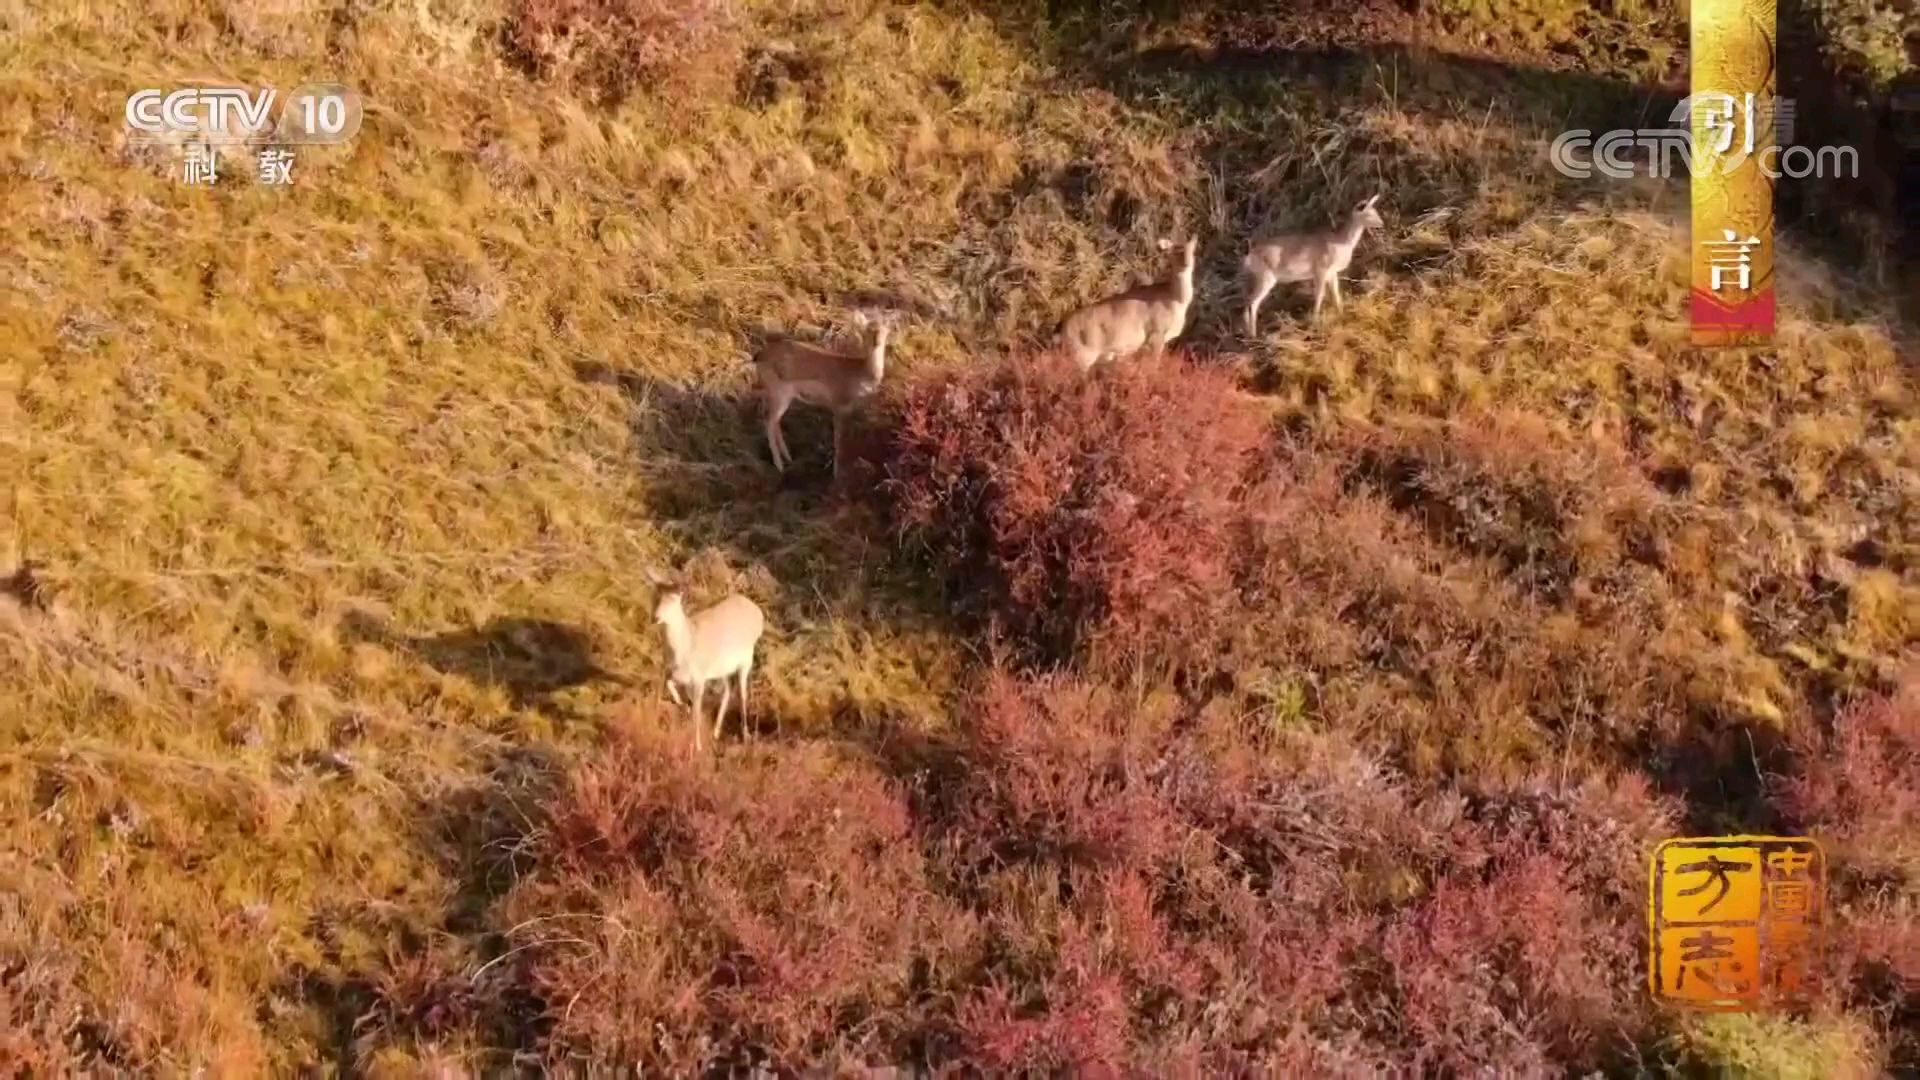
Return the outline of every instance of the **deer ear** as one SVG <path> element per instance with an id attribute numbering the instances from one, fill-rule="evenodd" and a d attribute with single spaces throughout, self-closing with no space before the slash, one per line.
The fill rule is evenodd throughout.
<path id="1" fill-rule="evenodd" d="M 1363 209 L 1369 209 L 1373 207 L 1380 197 L 1380 193 L 1374 193 L 1363 205 Z"/>

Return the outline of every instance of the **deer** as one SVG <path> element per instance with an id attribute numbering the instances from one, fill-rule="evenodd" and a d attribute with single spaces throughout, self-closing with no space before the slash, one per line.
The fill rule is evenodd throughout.
<path id="1" fill-rule="evenodd" d="M 650 568 L 646 574 L 659 591 L 653 618 L 662 628 L 671 657 L 667 688 L 676 705 L 683 703 L 683 691 L 694 715 L 695 752 L 702 750 L 703 700 L 707 684 L 719 681 L 721 697 L 712 732 L 717 745 L 721 739 L 733 681 L 737 681 L 740 698 L 740 721 L 743 734 L 748 730 L 749 683 L 756 650 L 766 625 L 762 610 L 746 596 L 735 593 L 691 615 L 685 607 L 685 583 Z"/>
<path id="2" fill-rule="evenodd" d="M 1082 308 L 1061 321 L 1057 334 L 1060 344 L 1083 373 L 1105 360 L 1123 358 L 1146 348 L 1156 357 L 1183 332 L 1194 293 L 1193 284 L 1197 239 L 1188 238 L 1181 247 L 1181 262 L 1171 277 L 1135 287 Z M 1172 243 L 1162 238 L 1159 245 L 1163 251 L 1173 248 Z"/>
<path id="3" fill-rule="evenodd" d="M 1282 235 L 1254 244 L 1242 263 L 1249 279 L 1249 299 L 1246 317 L 1247 337 L 1256 337 L 1258 309 L 1276 284 L 1311 281 L 1315 288 L 1312 317 L 1318 319 L 1325 294 L 1331 290 L 1337 308 L 1344 308 L 1338 277 L 1349 265 L 1358 242 L 1368 229 L 1385 227 L 1375 205 L 1381 194 L 1377 193 L 1358 205 L 1341 225 L 1330 230 Z"/>
<path id="4" fill-rule="evenodd" d="M 853 311 L 854 323 L 870 335 L 861 349 L 851 351 L 812 344 L 785 337 L 778 337 L 761 347 L 752 358 L 766 402 L 766 433 L 777 469 L 783 472 L 792 459 L 780 425 L 786 412 L 796 400 L 828 408 L 833 415 L 833 476 L 838 479 L 846 420 L 853 411 L 878 388 L 885 374 L 888 344 L 897 326 L 897 313 L 862 309 Z"/>

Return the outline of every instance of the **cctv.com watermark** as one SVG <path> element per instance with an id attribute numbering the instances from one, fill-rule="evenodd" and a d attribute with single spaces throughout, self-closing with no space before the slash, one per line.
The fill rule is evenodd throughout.
<path id="1" fill-rule="evenodd" d="M 1588 179 L 1596 171 L 1611 179 L 1628 179 L 1641 174 L 1659 179 L 1678 174 L 1699 175 L 1702 170 L 1730 174 L 1751 160 L 1766 178 L 1857 178 L 1860 172 L 1858 151 L 1848 146 L 1810 147 L 1792 144 L 1793 100 L 1707 92 L 1682 99 L 1669 116 L 1669 124 L 1688 124 L 1697 108 L 1711 156 L 1697 152 L 1691 127 L 1616 129 L 1595 136 L 1587 128 L 1565 132 L 1553 141 L 1548 151 L 1554 168 L 1569 178 Z"/>

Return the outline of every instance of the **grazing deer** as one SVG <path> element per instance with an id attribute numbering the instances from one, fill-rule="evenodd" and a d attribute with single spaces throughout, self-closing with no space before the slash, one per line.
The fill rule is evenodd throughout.
<path id="1" fill-rule="evenodd" d="M 649 568 L 648 577 L 661 591 L 653 616 L 662 629 L 673 661 L 668 676 L 668 690 L 677 705 L 682 703 L 682 690 L 689 696 L 694 718 L 696 752 L 701 749 L 703 698 L 707 683 L 720 681 L 721 697 L 714 725 L 715 742 L 720 740 L 731 695 L 731 679 L 737 679 L 740 697 L 740 716 L 743 733 L 747 730 L 748 690 L 754 654 L 766 624 L 761 609 L 744 595 L 734 594 L 690 616 L 684 607 L 684 585 Z"/>
<path id="2" fill-rule="evenodd" d="M 766 432 L 777 469 L 783 471 L 792 458 L 781 429 L 782 417 L 795 400 L 826 407 L 833 415 L 833 473 L 837 479 L 846 419 L 854 409 L 877 389 L 885 374 L 886 352 L 898 318 L 895 312 L 874 313 L 864 308 L 854 311 L 855 323 L 872 334 L 865 347 L 857 351 L 844 351 L 781 337 L 770 341 L 754 354 L 753 363 L 761 382 L 767 407 Z"/>
<path id="3" fill-rule="evenodd" d="M 1190 238 L 1183 243 L 1181 265 L 1171 278 L 1141 285 L 1078 310 L 1060 323 L 1058 340 L 1083 373 L 1104 360 L 1126 357 L 1145 347 L 1156 355 L 1183 332 L 1193 295 L 1193 280 L 1197 239 Z M 1160 245 L 1164 250 L 1173 247 L 1164 238 Z"/>
<path id="4" fill-rule="evenodd" d="M 1247 336 L 1255 337 L 1258 309 L 1276 284 L 1312 281 L 1315 287 L 1313 317 L 1318 318 L 1325 293 L 1330 289 L 1338 309 L 1343 307 L 1338 275 L 1349 266 L 1356 246 L 1367 229 L 1385 226 L 1374 206 L 1380 196 L 1378 192 L 1357 207 L 1340 227 L 1330 230 L 1284 235 L 1255 244 L 1242 264 L 1248 276 L 1250 297 L 1246 316 Z"/>

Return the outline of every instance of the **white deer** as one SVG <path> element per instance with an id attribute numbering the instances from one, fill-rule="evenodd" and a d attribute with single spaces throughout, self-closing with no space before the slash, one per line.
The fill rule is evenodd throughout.
<path id="1" fill-rule="evenodd" d="M 655 621 L 662 627 L 672 662 L 668 677 L 669 693 L 677 704 L 683 703 L 682 691 L 688 695 L 694 716 L 696 752 L 701 749 L 703 698 L 707 683 L 720 681 L 721 697 L 714 723 L 714 740 L 719 741 L 731 695 L 731 679 L 739 683 L 741 731 L 747 731 L 748 687 L 756 649 L 765 627 L 764 613 L 752 600 L 736 593 L 692 615 L 685 608 L 683 584 L 649 568 L 648 577 L 661 591 L 654 610 Z"/>
<path id="2" fill-rule="evenodd" d="M 1366 230 L 1385 225 L 1374 206 L 1381 195 L 1377 193 L 1356 207 L 1342 225 L 1330 230 L 1284 235 L 1254 244 L 1243 264 L 1249 280 L 1249 299 L 1246 316 L 1247 336 L 1256 336 L 1258 308 L 1277 283 L 1313 281 L 1315 289 L 1313 317 L 1319 316 L 1324 296 L 1330 289 L 1338 309 L 1343 307 L 1338 275 L 1349 266 L 1355 249 Z"/>
<path id="3" fill-rule="evenodd" d="M 795 400 L 828 408 L 833 416 L 833 475 L 838 477 L 846 420 L 853 410 L 877 389 L 885 375 L 888 344 L 897 324 L 897 312 L 874 313 L 861 308 L 853 313 L 855 323 L 872 334 L 862 349 L 853 351 L 824 347 L 784 337 L 774 338 L 755 353 L 752 361 L 761 382 L 767 410 L 766 432 L 777 469 L 783 472 L 792 459 L 781 428 L 782 418 Z"/>
<path id="4" fill-rule="evenodd" d="M 1181 247 L 1181 262 L 1172 277 L 1139 286 L 1079 309 L 1060 323 L 1059 343 L 1083 373 L 1102 361 L 1127 357 L 1147 347 L 1155 356 L 1183 332 L 1194 292 L 1193 281 L 1197 240 L 1189 237 Z M 1159 245 L 1165 250 L 1174 245 L 1163 239 Z"/>

